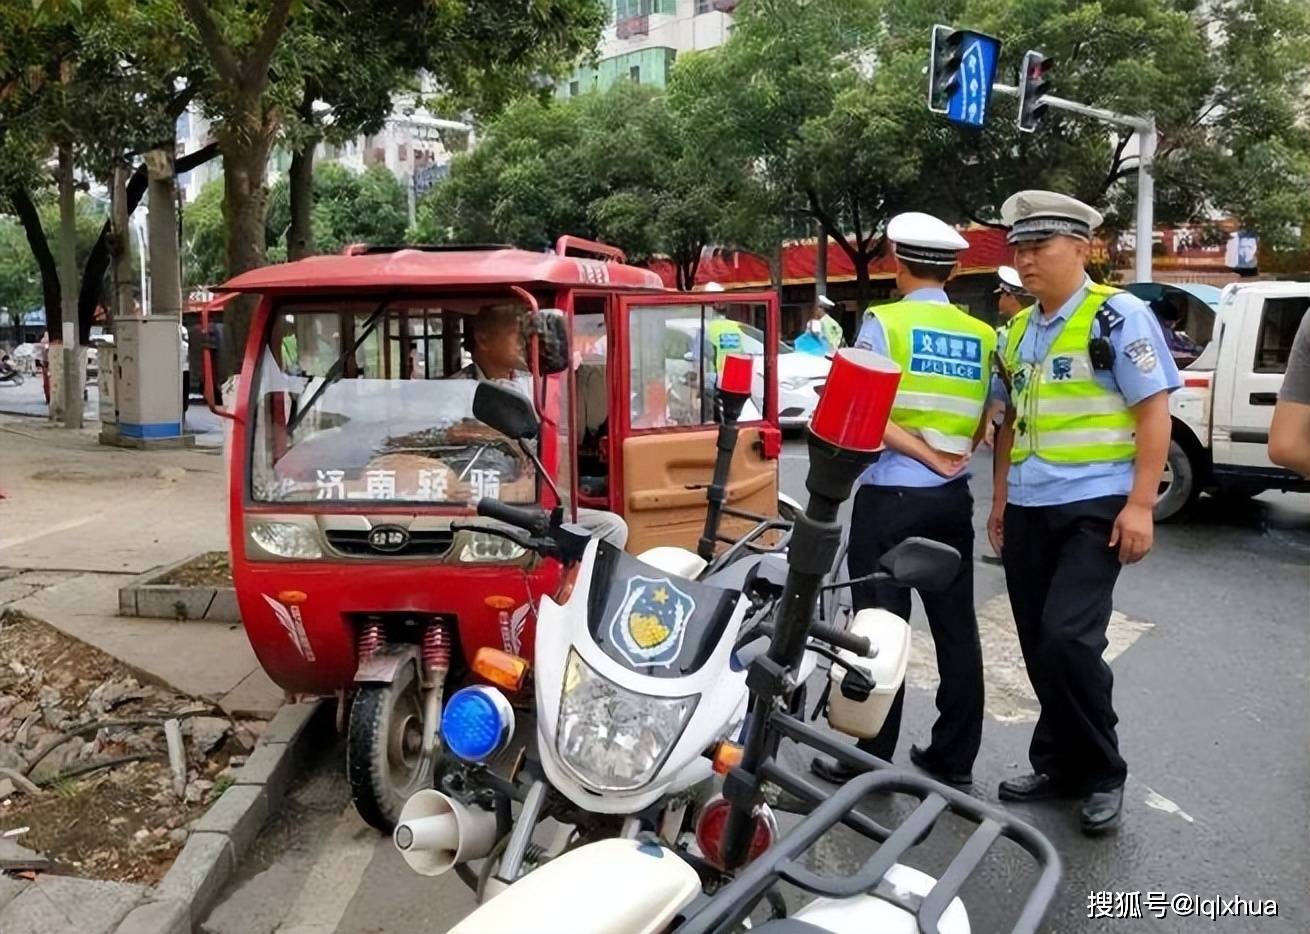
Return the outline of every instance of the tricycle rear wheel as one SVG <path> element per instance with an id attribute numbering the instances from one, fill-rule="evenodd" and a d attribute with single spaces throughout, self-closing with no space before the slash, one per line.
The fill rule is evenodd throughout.
<path id="1" fill-rule="evenodd" d="M 423 719 L 423 692 L 414 665 L 405 665 L 392 683 L 363 685 L 357 691 L 350 711 L 347 748 L 347 775 L 356 809 L 365 822 L 386 833 L 391 832 L 406 801 L 416 792 L 431 787 L 442 749 L 440 740 L 428 755 L 422 753 Z"/>

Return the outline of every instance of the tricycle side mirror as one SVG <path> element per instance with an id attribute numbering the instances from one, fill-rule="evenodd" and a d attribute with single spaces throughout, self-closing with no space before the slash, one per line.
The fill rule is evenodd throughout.
<path id="1" fill-rule="evenodd" d="M 929 592 L 942 591 L 950 585 L 958 573 L 961 557 L 958 551 L 942 543 L 921 537 L 912 537 L 904 540 L 885 553 L 879 563 L 881 568 L 891 575 L 895 583 Z"/>
<path id="2" fill-rule="evenodd" d="M 475 418 L 509 438 L 518 441 L 535 438 L 539 429 L 539 423 L 531 400 L 518 392 L 489 382 L 479 382 L 474 393 L 472 411 Z"/>
<path id="3" fill-rule="evenodd" d="M 203 386 L 203 392 L 207 407 L 216 415 L 222 418 L 238 422 L 237 417 L 228 409 L 216 403 L 216 395 L 215 391 L 217 367 L 215 357 L 218 350 L 221 325 L 211 327 L 209 313 L 210 307 L 207 303 L 201 310 L 199 334 L 197 336 L 201 346 L 201 355 Z"/>
<path id="4" fill-rule="evenodd" d="M 547 307 L 531 314 L 532 332 L 537 337 L 537 350 L 539 371 L 542 376 L 546 376 L 566 372 L 572 363 L 567 317 L 561 310 Z"/>

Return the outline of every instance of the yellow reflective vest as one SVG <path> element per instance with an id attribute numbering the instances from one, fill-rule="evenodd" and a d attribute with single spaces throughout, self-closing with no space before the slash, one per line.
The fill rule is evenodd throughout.
<path id="1" fill-rule="evenodd" d="M 1010 383 L 1011 403 L 1016 412 L 1011 462 L 1017 463 L 1034 454 L 1051 463 L 1078 464 L 1126 461 L 1135 458 L 1135 421 L 1121 392 L 1105 388 L 1095 379 L 1088 347 L 1097 313 L 1110 297 L 1121 290 L 1091 283 L 1087 295 L 1072 314 L 1042 360 L 1032 364 L 1021 362 L 1020 348 L 1036 306 L 1030 306 L 1016 315 L 1010 326 L 1002 362 Z"/>
<path id="2" fill-rule="evenodd" d="M 954 454 L 968 454 L 987 399 L 996 337 L 992 327 L 950 304 L 920 301 L 902 301 L 876 307 L 876 314 L 886 337 L 889 355 L 903 370 L 891 417 L 898 426 L 918 436 L 935 449 Z"/>

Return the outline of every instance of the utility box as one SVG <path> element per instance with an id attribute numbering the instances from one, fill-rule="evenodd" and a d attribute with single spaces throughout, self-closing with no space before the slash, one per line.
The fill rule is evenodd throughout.
<path id="1" fill-rule="evenodd" d="M 115 345 L 106 342 L 101 344 L 97 349 L 98 412 L 102 430 L 102 436 L 106 427 L 117 429 L 117 413 L 115 401 L 115 375 L 117 368 L 117 358 Z"/>
<path id="2" fill-rule="evenodd" d="M 177 315 L 147 315 L 116 320 L 114 324 L 115 339 L 113 377 L 114 424 L 103 424 L 100 437 L 102 443 L 141 448 L 189 446 L 194 443 L 194 436 L 184 434 L 182 425 L 180 320 Z"/>

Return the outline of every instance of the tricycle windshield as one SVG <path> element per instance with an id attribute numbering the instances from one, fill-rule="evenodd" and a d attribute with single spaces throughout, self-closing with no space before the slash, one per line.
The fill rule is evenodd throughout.
<path id="1" fill-rule="evenodd" d="M 534 381 L 523 367 L 519 329 L 523 307 L 499 298 L 439 305 L 411 301 L 319 303 L 282 306 L 274 311 L 260 351 L 252 399 L 251 494 L 255 501 L 273 503 L 345 502 L 366 504 L 393 503 L 468 506 L 485 496 L 512 503 L 536 502 L 538 493 L 535 468 L 516 443 L 473 417 L 473 397 L 479 380 L 492 378 L 530 396 Z"/>

